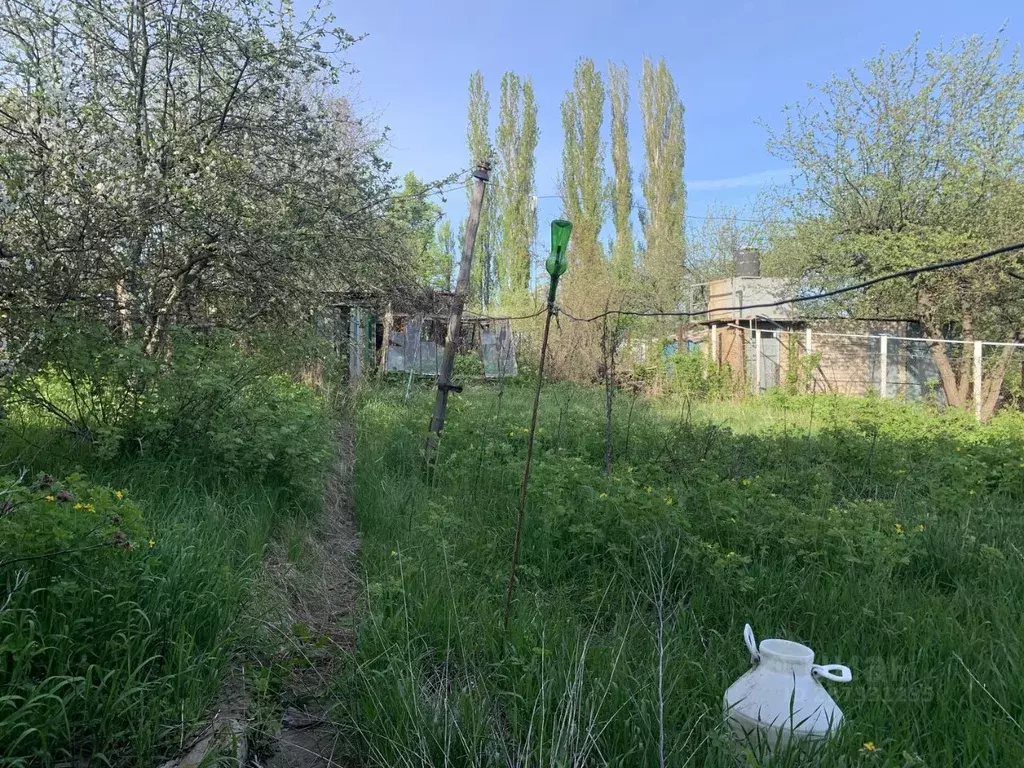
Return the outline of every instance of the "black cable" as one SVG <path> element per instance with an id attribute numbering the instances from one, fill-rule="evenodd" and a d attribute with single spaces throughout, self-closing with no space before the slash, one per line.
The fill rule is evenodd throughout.
<path id="1" fill-rule="evenodd" d="M 401 199 L 414 197 L 423 198 L 438 194 L 444 194 L 464 186 L 464 180 L 458 179 L 446 184 L 442 182 L 432 182 L 426 185 L 425 189 L 419 192 L 390 194 L 368 202 L 359 208 L 344 215 L 346 219 L 363 213 L 377 206 Z M 464 169 L 450 176 L 460 177 L 467 173 L 469 169 Z"/>
<path id="2" fill-rule="evenodd" d="M 473 319 L 494 321 L 515 320 L 520 320 L 531 319 L 540 315 L 546 311 L 546 306 L 533 313 L 519 316 L 491 316 L 474 312 L 470 310 L 465 310 L 465 314 L 469 315 Z"/>
<path id="3" fill-rule="evenodd" d="M 579 322 L 592 322 L 613 315 L 621 315 L 643 317 L 684 317 L 688 318 L 705 316 L 712 312 L 730 312 L 772 308 L 786 305 L 819 300 L 866 288 L 887 281 L 966 265 L 1007 253 L 1024 249 L 1024 241 L 1002 247 L 969 257 L 911 268 L 873 278 L 856 284 L 811 295 L 743 306 L 725 307 L 686 312 L 651 312 L 624 310 L 609 310 L 589 318 L 576 317 L 559 307 L 559 312 L 572 320 Z"/>

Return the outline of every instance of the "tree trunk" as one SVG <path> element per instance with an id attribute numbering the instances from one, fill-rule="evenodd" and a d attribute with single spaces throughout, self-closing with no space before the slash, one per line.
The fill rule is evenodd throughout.
<path id="1" fill-rule="evenodd" d="M 929 342 L 930 352 L 938 370 L 947 405 L 954 407 L 962 407 L 966 404 L 969 384 L 969 377 L 965 375 L 962 360 L 959 366 L 961 370 L 957 371 L 949 357 L 942 342 Z"/>
<path id="2" fill-rule="evenodd" d="M 966 352 L 958 366 L 954 366 L 948 355 L 944 344 L 939 341 L 930 341 L 929 346 L 930 352 L 938 370 L 947 405 L 954 407 L 962 407 L 967 404 L 971 380 L 970 367 L 963 362 L 967 359 Z M 935 306 L 928 294 L 919 290 L 917 301 L 921 325 L 928 337 L 933 340 L 941 339 L 941 331 L 935 319 Z M 966 313 L 962 316 L 962 323 L 964 340 L 970 340 L 972 336 L 972 317 Z"/>
<path id="3" fill-rule="evenodd" d="M 1006 372 L 1013 355 L 1014 347 L 1007 346 L 1002 348 L 1000 355 L 992 369 L 987 375 L 983 375 L 982 398 L 982 406 L 981 417 L 984 422 L 993 415 L 998 404 Z"/>
<path id="4" fill-rule="evenodd" d="M 128 302 L 129 296 L 125 284 L 124 278 L 117 280 L 115 284 L 115 299 L 118 329 L 122 340 L 126 341 L 130 339 L 132 330 Z"/>

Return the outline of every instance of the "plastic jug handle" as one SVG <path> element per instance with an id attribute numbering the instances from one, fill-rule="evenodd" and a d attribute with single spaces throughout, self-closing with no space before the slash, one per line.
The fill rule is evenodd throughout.
<path id="1" fill-rule="evenodd" d="M 844 683 L 852 681 L 852 672 L 848 667 L 838 664 L 829 664 L 827 665 L 812 665 L 812 675 L 817 678 Z"/>
<path id="2" fill-rule="evenodd" d="M 760 655 L 757 648 L 757 645 L 753 630 L 749 623 L 744 626 L 743 636 L 745 643 L 750 653 L 751 661 L 751 665 L 756 665 L 760 659 Z"/>

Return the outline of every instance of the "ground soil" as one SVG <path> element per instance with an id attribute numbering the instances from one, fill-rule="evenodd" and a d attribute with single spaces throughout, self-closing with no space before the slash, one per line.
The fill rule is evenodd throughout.
<path id="1" fill-rule="evenodd" d="M 273 602 L 280 606 L 269 627 L 282 638 L 287 638 L 286 651 L 299 663 L 289 670 L 277 695 L 278 705 L 270 708 L 278 722 L 265 723 L 265 737 L 250 763 L 267 768 L 311 768 L 351 766 L 351 729 L 339 721 L 344 719 L 332 706 L 331 688 L 344 664 L 349 663 L 355 644 L 355 610 L 361 585 L 358 569 L 358 539 L 353 504 L 354 428 L 348 419 L 337 432 L 337 453 L 328 478 L 323 514 L 318 524 L 312 524 L 301 540 L 302 553 L 298 566 L 290 561 L 284 544 L 270 552 L 266 565 Z M 296 638 L 295 626 L 302 627 L 306 640 Z"/>

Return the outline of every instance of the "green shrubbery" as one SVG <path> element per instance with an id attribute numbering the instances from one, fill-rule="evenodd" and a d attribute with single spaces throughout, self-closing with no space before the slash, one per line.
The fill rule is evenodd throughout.
<path id="1" fill-rule="evenodd" d="M 107 458 L 136 453 L 174 454 L 182 452 L 215 465 L 225 472 L 248 473 L 301 484 L 313 477 L 324 460 L 327 430 L 322 397 L 294 380 L 294 371 L 320 352 L 316 341 L 308 338 L 256 338 L 247 346 L 225 334 L 202 338 L 177 332 L 172 353 L 159 360 L 144 355 L 139 343 L 118 341 L 103 327 L 86 327 L 54 339 L 55 359 L 39 373 L 11 383 L 7 407 L 50 418 L 91 443 L 98 454 Z"/>
<path id="2" fill-rule="evenodd" d="M 0 563 L 40 560 L 38 568 L 48 569 L 51 557 L 62 556 L 64 565 L 82 558 L 66 557 L 82 555 L 90 564 L 119 562 L 122 556 L 110 550 L 132 551 L 148 541 L 139 507 L 125 498 L 124 491 L 93 485 L 79 475 L 72 475 L 61 481 L 42 474 L 29 483 L 22 478 L 0 477 Z M 106 556 L 92 550 L 107 550 Z"/>
<path id="3" fill-rule="evenodd" d="M 0 667 L 0 765 L 53 765 L 68 761 L 119 766 L 154 764 L 176 752 L 206 712 L 238 637 L 255 631 L 242 612 L 271 536 L 283 524 L 319 506 L 323 465 L 331 450 L 329 410 L 324 396 L 297 382 L 294 374 L 306 352 L 300 349 L 291 360 L 265 346 L 240 347 L 223 340 L 180 338 L 171 357 L 151 362 L 129 344 L 98 345 L 91 359 L 69 341 L 68 354 L 21 386 L 8 401 L 8 420 L 0 423 Z M 104 339 L 83 334 L 92 344 Z"/>
<path id="4" fill-rule="evenodd" d="M 666 393 L 691 399 L 706 400 L 723 398 L 733 394 L 733 389 L 730 369 L 726 366 L 717 366 L 712 364 L 707 355 L 698 351 L 677 353 L 662 361 L 661 365 L 664 370 Z"/>

